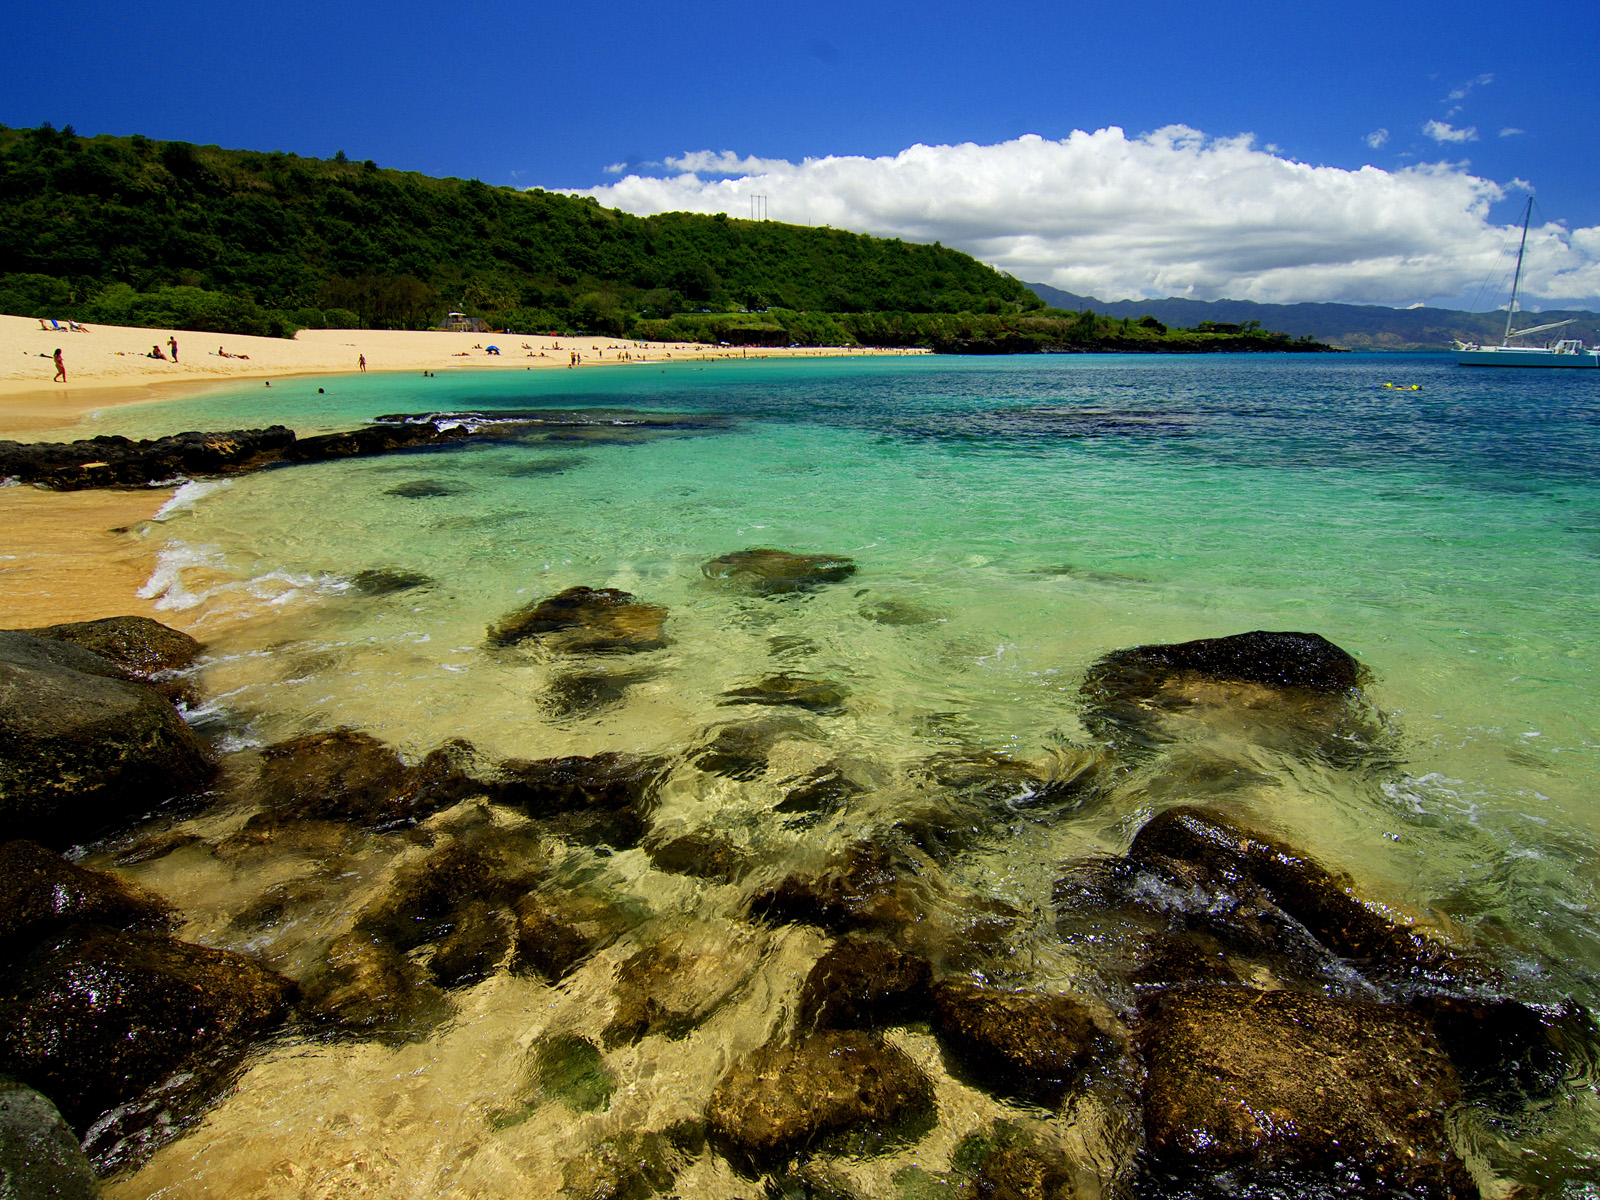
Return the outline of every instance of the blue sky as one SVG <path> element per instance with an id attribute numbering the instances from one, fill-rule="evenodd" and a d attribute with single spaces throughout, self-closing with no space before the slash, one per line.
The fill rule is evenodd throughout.
<path id="1" fill-rule="evenodd" d="M 831 211 L 872 232 L 937 234 L 1021 275 L 1132 292 L 1257 288 L 1257 298 L 1336 298 L 1397 303 L 1462 295 L 1522 203 L 1516 179 L 1535 186 L 1550 266 L 1538 288 L 1600 300 L 1600 247 L 1561 233 L 1599 227 L 1600 4 L 1554 3 L 1525 22 L 1506 4 L 1140 5 L 895 3 L 779 6 L 744 3 L 468 6 L 352 3 L 248 5 L 221 3 L 10 5 L 4 21 L 9 62 L 0 77 L 0 122 L 73 124 L 80 133 L 135 133 L 229 146 L 376 159 L 381 165 L 525 186 L 589 189 L 622 207 L 711 207 L 765 189 L 774 219 L 812 220 Z M 1335 169 L 1314 186 L 1318 204 L 1295 199 L 1290 170 L 1280 171 L 1281 210 L 1236 221 L 1263 234 L 1248 257 L 1167 269 L 1159 229 L 1137 237 L 1137 270 L 1118 276 L 1113 262 L 1131 252 L 1067 219 L 1033 254 L 1018 250 L 1043 203 L 1070 209 L 1081 173 L 1130 152 L 1148 159 L 1120 185 L 1146 192 L 1151 171 L 1193 197 L 1195 229 L 1206 224 L 1204 209 L 1234 206 L 1240 180 L 1277 162 Z M 1015 153 L 922 164 L 921 184 L 940 196 L 980 190 L 954 214 L 898 196 L 877 203 L 874 178 L 905 175 L 892 162 L 913 145 L 1004 147 L 1031 133 L 1047 144 L 1112 128 L 1123 130 L 1122 148 L 1105 141 L 1037 174 L 1031 186 L 1050 190 L 1007 210 L 1007 191 L 1027 189 Z M 1472 244 L 1452 271 L 1439 269 L 1448 244 L 1409 245 L 1405 214 L 1366 216 L 1384 234 L 1362 248 L 1358 220 L 1324 246 L 1308 247 L 1306 230 L 1331 223 L 1328 190 L 1366 165 L 1412 180 L 1383 203 L 1416 208 L 1409 221 Z M 622 180 L 683 176 L 690 167 L 703 189 L 615 188 Z M 1418 165 L 1444 162 L 1455 185 L 1423 196 Z M 1227 169 L 1236 183 L 1214 194 L 1187 181 L 1185 171 Z M 1177 125 L 1191 131 L 1167 157 L 1140 136 Z M 1342 255 L 1394 264 L 1394 271 L 1315 269 Z M 855 171 L 802 172 L 798 163 L 828 157 L 857 160 Z M 1275 237 L 1291 249 L 1277 265 L 1261 260 Z M 1203 154 L 1218 145 L 1234 148 L 1232 166 Z M 760 162 L 684 157 L 702 150 Z M 1259 268 L 1277 266 L 1273 285 L 1259 283 Z M 1143 219 L 1189 228 L 1157 210 Z M 1243 133 L 1255 158 L 1238 156 Z"/>

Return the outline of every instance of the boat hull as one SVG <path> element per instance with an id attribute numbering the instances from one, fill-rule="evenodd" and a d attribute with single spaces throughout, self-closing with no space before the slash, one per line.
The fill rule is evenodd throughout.
<path id="1" fill-rule="evenodd" d="M 1457 364 L 1468 366 L 1600 369 L 1600 351 L 1587 350 L 1574 353 L 1558 353 L 1544 349 L 1485 348 L 1481 349 L 1457 351 Z"/>

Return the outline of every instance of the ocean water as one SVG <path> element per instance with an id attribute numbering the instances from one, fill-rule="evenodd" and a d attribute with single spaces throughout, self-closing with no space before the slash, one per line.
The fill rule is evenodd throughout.
<path id="1" fill-rule="evenodd" d="M 924 798 L 930 758 L 997 754 L 1050 773 L 1093 752 L 1078 690 L 1089 664 L 1115 648 L 1265 629 L 1319 632 L 1360 659 L 1383 734 L 1359 761 L 1324 761 L 1254 737 L 1248 719 L 1191 732 L 1072 812 L 1003 808 L 931 864 L 957 894 L 1020 914 L 1006 938 L 1013 983 L 1095 992 L 1094 952 L 1062 942 L 1050 914 L 1050 891 L 1065 862 L 1122 850 L 1150 814 L 1190 799 L 1220 804 L 1350 874 L 1358 891 L 1493 957 L 1530 1001 L 1599 1004 L 1595 856 L 1600 844 L 1600 381 L 1578 373 L 1463 370 L 1444 356 L 1339 355 L 766 361 L 285 381 L 93 414 L 77 432 L 143 434 L 286 423 L 305 433 L 399 413 L 586 409 L 601 422 L 575 434 L 283 469 L 187 486 L 140 535 L 159 555 L 147 592 L 208 642 L 209 726 L 244 765 L 257 745 L 340 724 L 373 731 L 415 759 L 450 738 L 467 738 L 488 759 L 630 751 L 671 759 L 656 831 L 719 834 L 771 876 L 883 831 Z M 503 973 L 453 995 L 453 1018 L 404 1046 L 287 1038 L 257 1052 L 232 1093 L 199 1125 L 111 1184 L 111 1196 L 554 1195 L 572 1189 L 571 1163 L 611 1138 L 696 1115 L 730 1059 L 791 1021 L 795 987 L 824 943 L 814 930 L 752 926 L 742 918 L 751 883 L 715 884 L 654 870 L 640 849 L 605 856 L 567 846 L 562 869 L 651 916 L 559 987 Z M 183 905 L 185 938 L 252 951 L 292 974 L 303 971 L 405 851 L 377 837 L 338 856 L 229 861 L 195 845 L 126 870 Z M 616 964 L 659 936 L 688 937 L 724 966 L 694 1033 L 606 1051 L 617 1086 L 600 1110 L 541 1100 L 528 1065 L 557 1033 L 594 1037 L 609 1010 Z M 485 628 L 516 607 L 578 584 L 620 588 L 668 609 L 666 649 L 601 662 L 487 647 Z M 1479 1176 L 1588 1196 L 1600 1180 L 1600 1122 L 1585 1074 L 1533 1115 L 1463 1124 Z M 892 1036 L 936 1078 L 939 1125 L 915 1144 L 836 1155 L 859 1194 L 897 1196 L 945 1165 L 956 1142 L 1009 1107 L 944 1072 L 933 1039 L 915 1029 Z M 705 578 L 702 562 L 758 545 L 852 557 L 854 576 L 801 595 L 751 598 Z M 776 821 L 773 808 L 797 777 L 832 764 L 862 786 L 860 798 L 815 824 Z M 727 703 L 728 691 L 783 670 L 843 686 L 847 697 L 827 713 Z M 741 779 L 697 769 L 694 755 L 728 726 L 756 731 L 767 765 Z M 753 1187 L 708 1150 L 678 1163 L 676 1195 L 747 1196 Z M 1117 1158 L 1114 1114 L 1041 1114 L 1096 1162 Z M 320 901 L 282 923 L 240 923 L 267 887 L 312 880 Z M 373 596 L 356 579 L 378 569 L 426 577 L 419 587 Z M 227 809 L 177 819 L 213 842 L 244 819 Z M 632 413 L 689 415 L 664 432 L 629 423 Z"/>

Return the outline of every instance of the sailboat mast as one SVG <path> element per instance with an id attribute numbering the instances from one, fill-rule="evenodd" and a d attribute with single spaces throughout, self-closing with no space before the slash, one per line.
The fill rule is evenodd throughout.
<path id="1" fill-rule="evenodd" d="M 1516 309 L 1516 299 L 1519 283 L 1533 199 L 1530 194 L 1525 210 L 1524 222 L 1515 271 L 1511 297 L 1508 307 L 1508 315 L 1502 345 L 1508 345 L 1512 325 Z"/>

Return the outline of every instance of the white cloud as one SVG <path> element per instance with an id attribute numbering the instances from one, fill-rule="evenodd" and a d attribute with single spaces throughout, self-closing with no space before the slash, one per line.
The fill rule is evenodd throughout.
<path id="1" fill-rule="evenodd" d="M 1438 143 L 1462 143 L 1478 140 L 1478 135 L 1475 125 L 1458 129 L 1446 122 L 1431 119 L 1423 127 L 1423 132 Z"/>
<path id="2" fill-rule="evenodd" d="M 1445 98 L 1445 102 L 1459 101 L 1465 99 L 1475 87 L 1491 84 L 1494 80 L 1494 75 L 1490 73 L 1481 74 L 1450 91 Z"/>
<path id="3" fill-rule="evenodd" d="M 1371 149 L 1379 149 L 1389 141 L 1390 135 L 1386 128 L 1380 128 L 1368 134 L 1364 140 Z"/>
<path id="4" fill-rule="evenodd" d="M 831 156 L 801 161 L 741 158 L 730 152 L 684 155 L 676 162 L 760 162 L 760 171 L 712 179 L 688 170 L 666 178 L 635 175 L 577 193 L 638 214 L 672 211 L 748 213 L 750 193 L 765 194 L 772 219 L 953 245 L 1020 278 L 1106 299 L 1178 295 L 1285 302 L 1305 299 L 1408 304 L 1419 297 L 1468 298 L 1494 266 L 1509 233 L 1488 221 L 1489 205 L 1503 197 L 1502 187 L 1451 163 L 1420 164 L 1396 170 L 1314 167 L 1256 148 L 1252 137 L 1213 138 L 1181 125 L 1130 138 L 1114 127 L 1052 141 L 1033 135 L 994 145 L 919 145 L 886 157 Z M 1600 297 L 1600 229 L 1570 231 L 1549 224 L 1530 234 L 1523 286 L 1528 298 L 1582 300 Z"/>
<path id="5" fill-rule="evenodd" d="M 759 174 L 791 165 L 785 160 L 764 159 L 753 157 L 741 157 L 730 151 L 715 153 L 708 150 L 689 152 L 679 157 L 667 156 L 663 164 L 671 170 L 702 175 L 726 176 Z"/>
<path id="6" fill-rule="evenodd" d="M 626 162 L 618 162 L 605 166 L 603 170 L 605 174 L 620 174 L 626 170 L 630 164 Z"/>
<path id="7" fill-rule="evenodd" d="M 1503 138 L 1525 134 L 1525 131 L 1521 129 L 1512 127 L 1508 127 L 1502 129 L 1498 135 Z"/>

